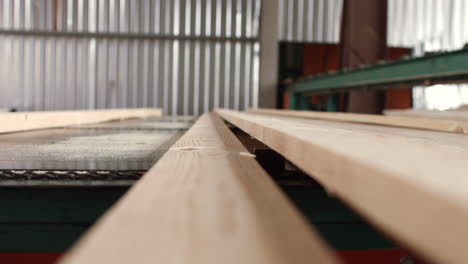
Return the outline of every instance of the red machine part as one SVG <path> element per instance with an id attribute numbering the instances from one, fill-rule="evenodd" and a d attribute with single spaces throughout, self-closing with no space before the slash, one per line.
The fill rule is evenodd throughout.
<path id="1" fill-rule="evenodd" d="M 51 264 L 56 262 L 60 257 L 63 253 L 51 252 L 42 252 L 32 253 L 29 252 L 25 253 L 0 253 L 0 263 L 11 264 L 32 264 L 30 263 L 39 264 Z"/>

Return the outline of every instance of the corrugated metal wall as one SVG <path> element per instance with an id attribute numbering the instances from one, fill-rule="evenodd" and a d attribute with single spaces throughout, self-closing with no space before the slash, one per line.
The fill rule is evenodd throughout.
<path id="1" fill-rule="evenodd" d="M 279 23 L 278 27 L 279 39 L 282 41 L 295 42 L 338 43 L 340 34 L 342 9 L 343 7 L 343 0 L 279 0 Z"/>
<path id="2" fill-rule="evenodd" d="M 258 37 L 260 0 L 32 0 L 0 0 L 0 85 L 1 89 L 0 108 L 16 107 L 20 110 L 43 110 L 130 107 L 162 107 L 166 114 L 197 115 L 214 107 L 225 107 L 240 109 L 256 106 L 258 90 L 258 56 L 259 50 Z"/>
<path id="3" fill-rule="evenodd" d="M 258 39 L 260 0 L 0 0 L 0 108 L 14 107 L 20 110 L 41 110 L 134 107 L 162 107 L 167 114 L 199 114 L 217 106 L 239 109 L 256 106 L 258 98 L 258 60 L 259 46 Z M 468 40 L 468 0 L 389 0 L 388 45 L 394 46 L 414 47 L 418 56 L 430 51 L 460 49 Z M 278 34 L 281 41 L 299 42 L 338 43 L 343 0 L 279 0 Z M 415 89 L 415 107 L 435 107 L 425 90 Z M 459 104 L 468 102 L 462 85 L 446 89 L 457 90 L 461 97 Z"/>
<path id="4" fill-rule="evenodd" d="M 460 49 L 468 40 L 468 0 L 388 0 L 388 45 L 398 47 L 411 47 L 426 51 L 449 50 Z M 279 0 L 279 37 L 281 41 L 298 42 L 338 43 L 341 25 L 341 19 L 343 4 L 343 0 Z"/>
<path id="5" fill-rule="evenodd" d="M 468 0 L 389 0 L 388 43 L 391 46 L 416 47 L 421 56 L 423 52 L 443 50 L 453 50 L 462 48 L 465 43 L 468 43 Z"/>

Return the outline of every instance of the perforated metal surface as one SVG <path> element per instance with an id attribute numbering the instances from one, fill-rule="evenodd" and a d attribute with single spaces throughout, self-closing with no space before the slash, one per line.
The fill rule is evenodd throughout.
<path id="1" fill-rule="evenodd" d="M 64 128 L 33 131 L 0 135 L 0 185 L 14 181 L 24 184 L 39 181 L 53 183 L 62 182 L 108 182 L 123 181 L 130 182 L 138 179 L 151 167 L 190 126 L 193 118 L 158 118 L 160 119 L 130 120 Z"/>
<path id="2" fill-rule="evenodd" d="M 115 170 L 111 171 L 106 170 L 102 171 L 74 171 L 70 170 L 66 171 L 50 170 L 0 170 L 0 181 L 7 180 L 16 180 L 20 181 L 27 180 L 66 180 L 70 181 L 87 180 L 136 180 L 140 178 L 146 171 L 145 170 L 129 171 L 119 171 Z"/>

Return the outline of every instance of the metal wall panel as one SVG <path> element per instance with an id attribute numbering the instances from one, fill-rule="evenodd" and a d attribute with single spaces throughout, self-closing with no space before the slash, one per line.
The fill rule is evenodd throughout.
<path id="1" fill-rule="evenodd" d="M 343 0 L 279 0 L 279 37 L 281 41 L 296 42 L 334 43 L 338 43 L 340 36 L 341 20 Z"/>
<path id="2" fill-rule="evenodd" d="M 432 51 L 461 49 L 468 41 L 468 32 L 467 28 L 468 22 L 468 0 L 388 0 L 388 45 L 396 47 L 407 47 L 416 48 L 417 55 L 421 55 L 425 52 Z M 279 0 L 279 35 L 281 41 L 296 42 L 338 43 L 340 37 L 341 19 L 343 4 L 343 0 Z"/>
<path id="3" fill-rule="evenodd" d="M 404 0 L 389 0 L 388 43 L 391 46 L 415 47 L 417 55 L 421 55 L 425 52 L 444 50 L 454 50 L 462 48 L 468 41 L 468 32 L 467 28 L 468 22 L 468 0 L 414 0 L 410 1 Z"/>
<path id="4" fill-rule="evenodd" d="M 215 107 L 225 107 L 239 109 L 256 106 L 258 99 L 259 46 L 258 39 L 260 0 L 0 0 L 0 108 L 16 108 L 20 110 L 45 110 L 129 107 L 162 107 L 167 114 L 199 114 Z M 460 49 L 468 42 L 468 16 L 468 0 L 389 0 L 388 41 L 389 46 L 414 47 L 417 56 L 429 51 Z M 343 0 L 279 0 L 278 26 L 280 41 L 304 42 L 337 43 L 339 38 Z M 415 106 L 428 104 L 422 99 L 421 103 L 415 102 Z"/>
<path id="5" fill-rule="evenodd" d="M 138 107 L 161 107 L 167 115 L 197 115 L 216 107 L 243 109 L 256 106 L 258 83 L 258 24 L 261 0 L 43 0 L 0 0 L 0 94 L 0 108 L 16 108 L 20 110 L 48 110 Z"/>

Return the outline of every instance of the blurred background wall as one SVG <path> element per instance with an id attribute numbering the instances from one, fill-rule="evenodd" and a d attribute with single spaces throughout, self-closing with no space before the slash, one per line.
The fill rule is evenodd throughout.
<path id="1" fill-rule="evenodd" d="M 1 88 L 0 107 L 22 110 L 89 109 L 98 108 L 135 107 L 161 107 L 166 114 L 197 115 L 214 107 L 223 107 L 242 109 L 256 106 L 258 85 L 258 62 L 258 29 L 260 6 L 259 0 L 115 0 L 0 0 L 0 84 Z"/>
<path id="2" fill-rule="evenodd" d="M 261 9 L 261 0 L 0 0 L 0 108 L 14 108 L 20 110 L 45 110 L 132 107 L 161 107 L 168 114 L 198 115 L 215 107 L 224 107 L 243 110 L 258 105 L 259 40 L 259 20 Z M 465 15 L 468 11 L 468 0 L 388 0 L 388 46 L 410 48 L 413 56 L 420 56 L 428 53 L 460 49 L 468 42 L 468 19 Z M 278 25 L 279 41 L 284 43 L 335 44 L 339 41 L 343 0 L 279 0 Z M 438 85 L 424 89 L 417 87 L 413 89 L 413 104 L 415 108 L 444 109 L 468 103 L 468 87 L 464 85 Z"/>

